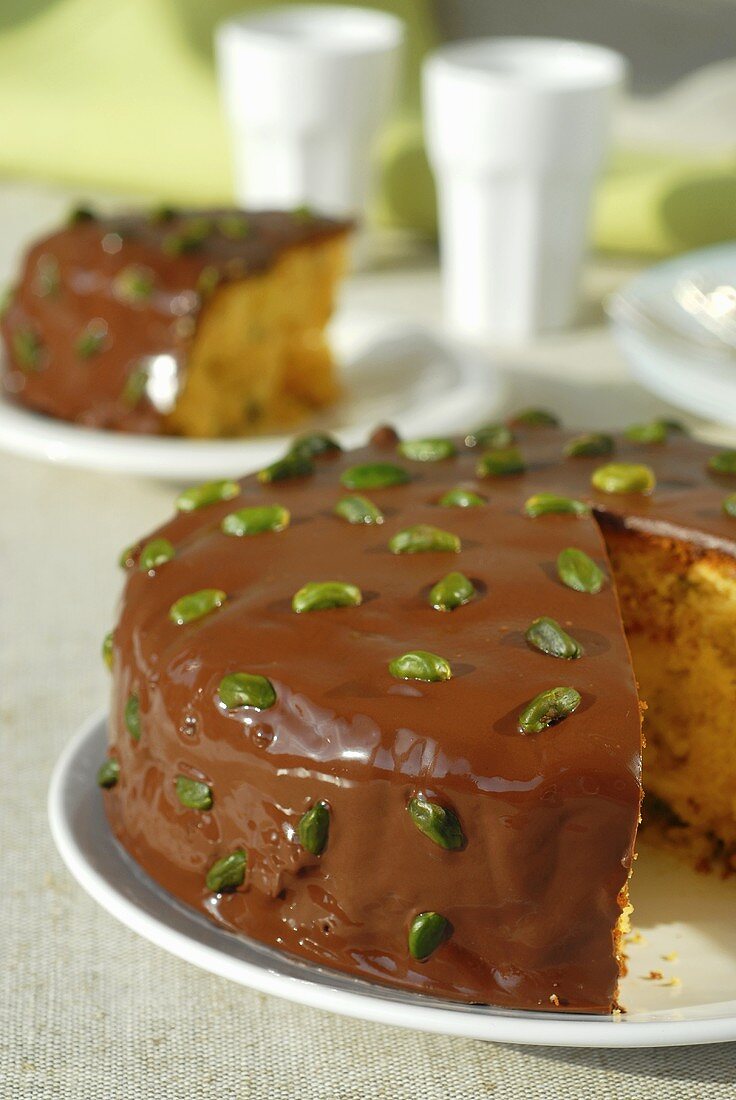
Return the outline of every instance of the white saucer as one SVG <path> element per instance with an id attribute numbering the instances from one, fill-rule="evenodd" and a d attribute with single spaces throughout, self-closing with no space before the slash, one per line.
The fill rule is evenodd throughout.
<path id="1" fill-rule="evenodd" d="M 614 338 L 628 362 L 631 372 L 641 385 L 677 408 L 736 428 L 736 350 L 717 340 L 679 305 L 675 297 L 675 289 L 682 279 L 693 275 L 703 277 L 714 284 L 736 284 L 736 243 L 728 243 L 688 253 L 650 268 L 630 281 L 608 301 L 607 308 Z"/>
<path id="2" fill-rule="evenodd" d="M 630 947 L 630 974 L 624 981 L 623 998 L 630 1011 L 619 1017 L 566 1016 L 450 1004 L 415 994 L 401 993 L 315 966 L 225 931 L 175 900 L 140 870 L 115 841 L 107 825 L 95 774 L 106 750 L 106 717 L 100 714 L 87 721 L 67 747 L 54 769 L 49 795 L 49 815 L 53 837 L 66 864 L 83 888 L 118 920 L 157 945 L 203 969 L 259 991 L 348 1016 L 430 1032 L 485 1040 L 573 1047 L 644 1047 L 698 1044 L 736 1040 L 736 928 L 734 918 L 736 883 L 693 873 L 672 858 L 645 850 L 638 860 L 634 901 L 637 908 L 637 925 L 648 942 Z M 673 988 L 645 978 L 652 969 L 681 977 L 683 985 Z M 677 964 L 662 958 L 675 950 L 679 956 Z"/>
<path id="3" fill-rule="evenodd" d="M 488 361 L 423 328 L 378 316 L 345 312 L 331 326 L 331 338 L 347 393 L 340 405 L 299 429 L 318 427 L 332 431 L 346 447 L 360 446 L 378 423 L 392 423 L 403 436 L 459 432 L 477 425 L 497 408 L 501 397 L 498 375 Z M 266 465 L 284 452 L 293 433 L 242 440 L 196 440 L 136 435 L 89 429 L 37 414 L 0 397 L 0 448 L 25 456 L 67 466 L 180 481 L 193 481 L 244 474 Z"/>

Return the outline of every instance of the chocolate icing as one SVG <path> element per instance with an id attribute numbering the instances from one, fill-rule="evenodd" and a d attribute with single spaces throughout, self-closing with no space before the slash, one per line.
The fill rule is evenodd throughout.
<path id="1" fill-rule="evenodd" d="M 315 475 L 267 486 L 246 477 L 240 498 L 177 516 L 157 531 L 176 546 L 176 557 L 151 575 L 130 567 L 116 632 L 110 744 L 121 765 L 120 782 L 104 796 L 115 833 L 135 859 L 165 888 L 225 926 L 324 965 L 389 984 L 457 1000 L 520 1008 L 606 1013 L 612 1008 L 618 975 L 612 936 L 631 862 L 641 796 L 641 713 L 615 592 L 610 580 L 597 596 L 576 592 L 559 583 L 553 563 L 562 547 L 579 546 L 609 572 L 604 539 L 607 523 L 684 538 L 697 549 L 736 554 L 736 522 L 720 510 L 730 480 L 705 473 L 709 449 L 681 436 L 648 447 L 617 440 L 615 461 L 649 463 L 659 480 L 653 496 L 608 496 L 590 489 L 590 474 L 605 458 L 561 459 L 566 432 L 522 428 L 515 433 L 529 468 L 524 475 L 476 480 L 477 451 L 461 445 L 459 457 L 430 465 L 400 460 L 387 433 L 363 451 L 320 458 Z M 377 459 L 394 461 L 412 471 L 412 484 L 366 493 L 386 514 L 383 526 L 351 526 L 332 514 L 344 467 Z M 583 695 L 578 712 L 534 737 L 516 732 L 521 707 L 540 690 L 569 683 Z M 455 810 L 468 842 L 461 851 L 445 851 L 418 831 L 405 808 L 417 791 Z M 233 670 L 269 676 L 279 696 L 275 708 L 226 713 L 215 700 L 220 678 Z M 221 518 L 236 507 L 277 502 L 292 511 L 292 525 L 284 531 L 234 540 L 218 531 Z M 289 605 L 293 592 L 309 580 L 342 580 L 363 588 L 363 606 L 295 615 Z M 425 521 L 460 535 L 462 552 L 393 556 L 386 545 L 396 530 Z M 522 636 L 532 619 L 544 615 L 558 619 L 585 647 L 584 657 L 568 663 L 530 649 Z M 409 649 L 427 649 L 449 659 L 455 676 L 447 683 L 403 683 L 390 678 L 389 660 Z M 415 914 L 434 909 L 452 921 L 453 934 L 425 963 L 412 960 L 407 951 L 407 927 Z M 203 880 L 210 863 L 239 846 L 249 853 L 246 886 L 217 898 L 207 893 Z M 228 592 L 226 605 L 201 621 L 177 628 L 166 615 L 173 600 L 212 585 Z M 454 568 L 469 575 L 480 595 L 449 614 L 432 610 L 426 599 L 431 584 Z M 320 798 L 332 809 L 329 843 L 321 857 L 307 855 L 295 839 L 299 817 Z M 545 489 L 591 500 L 594 515 L 526 517 L 521 508 L 528 495 Z M 181 773 L 207 781 L 215 791 L 212 812 L 187 811 L 175 800 L 174 777 Z M 435 503 L 445 490 L 459 483 L 488 497 L 484 508 L 441 508 Z M 140 696 L 142 739 L 133 743 L 123 724 L 123 706 L 132 691 Z"/>
<path id="2" fill-rule="evenodd" d="M 206 305 L 207 295 L 197 292 L 203 271 L 210 285 L 224 283 L 267 270 L 286 249 L 346 232 L 347 225 L 309 213 L 218 211 L 181 211 L 162 219 L 138 214 L 80 220 L 36 242 L 27 253 L 21 275 L 1 324 L 7 358 L 3 379 L 4 391 L 16 401 L 47 415 L 94 427 L 146 433 L 166 431 L 165 409 L 158 409 L 147 398 L 136 403 L 126 393 L 126 384 L 141 362 L 152 356 L 170 355 L 173 368 L 181 377 L 199 313 Z M 204 219 L 210 227 L 199 245 L 180 255 L 168 255 L 164 243 L 190 230 Z M 151 281 L 151 294 L 132 302 L 120 293 L 120 275 L 130 268 Z M 24 364 L 15 347 L 17 336 L 30 332 L 39 342 L 36 364 Z M 76 344 L 91 323 L 102 336 L 100 349 L 88 357 L 80 356 Z M 229 236 L 217 227 L 230 219 L 247 219 L 247 232 L 244 237 Z"/>

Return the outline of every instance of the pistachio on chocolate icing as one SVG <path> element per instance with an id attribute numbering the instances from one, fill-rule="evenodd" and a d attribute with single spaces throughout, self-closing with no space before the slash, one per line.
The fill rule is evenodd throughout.
<path id="1" fill-rule="evenodd" d="M 547 655 L 563 659 L 576 659 L 582 656 L 583 650 L 580 644 L 570 635 L 563 628 L 555 619 L 548 617 L 539 617 L 532 622 L 525 633 L 526 640 L 530 646 Z"/>
<path id="2" fill-rule="evenodd" d="M 92 358 L 103 350 L 107 341 L 108 333 L 108 327 L 106 322 L 100 318 L 95 318 L 88 323 L 78 337 L 75 344 L 75 352 L 81 358 Z"/>
<path id="3" fill-rule="evenodd" d="M 97 219 L 95 214 L 89 207 L 79 206 L 72 209 L 67 216 L 67 221 L 70 226 L 77 225 L 82 223 L 96 221 Z"/>
<path id="4" fill-rule="evenodd" d="M 216 229 L 224 236 L 233 240 L 242 240 L 250 233 L 251 227 L 249 219 L 244 214 L 229 214 L 218 218 L 216 222 Z"/>
<path id="5" fill-rule="evenodd" d="M 725 498 L 722 505 L 724 514 L 736 518 L 736 494 L 731 494 Z"/>
<path id="6" fill-rule="evenodd" d="M 330 821 L 330 812 L 328 804 L 321 799 L 303 814 L 298 825 L 298 835 L 301 846 L 312 855 L 319 856 L 324 850 L 328 841 Z"/>
<path id="7" fill-rule="evenodd" d="M 118 565 L 123 569 L 128 569 L 135 563 L 135 555 L 138 549 L 138 544 L 132 544 L 124 549 L 120 554 L 118 558 Z"/>
<path id="8" fill-rule="evenodd" d="M 410 554 L 426 552 L 459 552 L 462 546 L 460 538 L 456 535 L 450 532 L 428 524 L 417 524 L 396 533 L 389 541 L 389 549 L 394 554 Z"/>
<path id="9" fill-rule="evenodd" d="M 144 303 L 150 299 L 154 288 L 154 275 L 150 269 L 140 265 L 134 264 L 125 267 L 117 275 L 113 281 L 113 291 L 117 298 L 124 302 L 135 305 Z"/>
<path id="10" fill-rule="evenodd" d="M 218 269 L 212 265 L 208 265 L 202 269 L 197 279 L 196 288 L 198 294 L 203 297 L 207 297 L 212 294 L 219 284 L 221 280 L 221 275 Z"/>
<path id="11" fill-rule="evenodd" d="M 560 686 L 541 692 L 525 706 L 519 715 L 518 724 L 518 731 L 525 734 L 537 733 L 565 719 L 575 711 L 581 702 L 581 696 L 574 688 L 567 686 Z"/>
<path id="12" fill-rule="evenodd" d="M 450 664 L 443 658 L 431 652 L 420 650 L 416 650 L 404 654 L 392 660 L 389 664 L 389 672 L 394 678 L 404 680 L 415 680 L 425 682 L 445 682 L 451 679 L 452 673 Z"/>
<path id="13" fill-rule="evenodd" d="M 649 466 L 638 464 L 612 463 L 595 469 L 590 481 L 595 489 L 610 494 L 650 494 L 656 486 L 656 476 Z"/>
<path id="14" fill-rule="evenodd" d="M 26 372 L 40 369 L 44 351 L 44 346 L 36 331 L 30 327 L 24 327 L 16 330 L 12 335 L 11 342 L 14 355 L 20 368 Z"/>
<path id="15" fill-rule="evenodd" d="M 296 437 L 292 443 L 289 453 L 312 459 L 328 453 L 338 453 L 342 451 L 341 445 L 327 432 L 312 432 Z"/>
<path id="16" fill-rule="evenodd" d="M 291 215 L 294 220 L 301 222 L 309 222 L 315 219 L 316 215 L 310 206 L 302 204 L 291 210 Z"/>
<path id="17" fill-rule="evenodd" d="M 592 594 L 598 593 L 602 587 L 605 580 L 605 575 L 595 562 L 582 550 L 572 547 L 562 550 L 559 554 L 557 560 L 557 570 L 560 580 L 567 586 L 577 591 Z"/>
<path id="18" fill-rule="evenodd" d="M 374 463 L 362 464 L 350 467 L 343 472 L 340 479 L 343 486 L 351 490 L 380 489 L 408 483 L 411 479 L 410 474 L 403 468 L 390 463 Z"/>
<path id="19" fill-rule="evenodd" d="M 657 423 L 663 425 L 668 434 L 675 434 L 688 435 L 689 433 L 685 425 L 680 420 L 669 418 L 659 418 Z"/>
<path id="20" fill-rule="evenodd" d="M 408 936 L 408 946 L 409 952 L 413 958 L 419 961 L 423 961 L 430 957 L 434 952 L 451 933 L 452 929 L 450 922 L 442 915 L 433 911 L 425 911 L 415 916 L 411 923 Z"/>
<path id="21" fill-rule="evenodd" d="M 589 506 L 585 503 L 575 499 L 547 492 L 541 492 L 527 499 L 524 506 L 524 511 L 529 517 L 534 518 L 548 514 L 569 514 L 580 515 L 587 514 L 590 510 Z"/>
<path id="22" fill-rule="evenodd" d="M 413 822 L 420 831 L 437 845 L 447 850 L 457 850 L 463 847 L 465 843 L 465 838 L 458 818 L 453 811 L 435 802 L 429 801 L 423 794 L 419 794 L 410 800 L 407 806 L 407 810 Z"/>
<path id="23" fill-rule="evenodd" d="M 251 707 L 262 710 L 272 707 L 276 702 L 277 698 L 275 690 L 270 680 L 262 675 L 243 672 L 236 672 L 224 676 L 220 682 L 218 692 L 221 701 L 227 709 L 236 709 L 244 707 Z"/>
<path id="24" fill-rule="evenodd" d="M 103 660 L 108 669 L 112 669 L 114 649 L 113 632 L 109 631 L 104 636 L 101 649 Z"/>
<path id="25" fill-rule="evenodd" d="M 137 695 L 131 694 L 127 700 L 124 709 L 124 719 L 126 727 L 132 739 L 136 742 L 140 740 L 141 732 L 141 726 L 139 702 Z"/>
<path id="26" fill-rule="evenodd" d="M 148 542 L 141 551 L 138 562 L 139 569 L 143 572 L 151 571 L 173 559 L 175 555 L 175 548 L 167 538 L 157 538 Z"/>
<path id="27" fill-rule="evenodd" d="M 222 590 L 211 588 L 206 588 L 183 596 L 173 603 L 169 610 L 169 619 L 177 625 L 183 625 L 201 618 L 205 616 L 221 606 L 227 600 L 227 594 Z"/>
<path id="28" fill-rule="evenodd" d="M 536 427 L 559 427 L 560 421 L 556 415 L 547 410 L 538 408 L 529 408 L 519 412 L 510 418 L 509 423 L 513 426 Z"/>
<path id="29" fill-rule="evenodd" d="M 610 454 L 614 451 L 615 445 L 614 437 L 605 433 L 584 433 L 568 441 L 563 450 L 565 457 L 580 457 L 605 456 Z"/>
<path id="30" fill-rule="evenodd" d="M 33 284 L 34 291 L 40 297 L 48 297 L 56 293 L 60 286 L 60 272 L 57 258 L 53 255 L 47 253 L 40 256 L 36 265 L 36 272 Z"/>
<path id="31" fill-rule="evenodd" d="M 257 475 L 258 480 L 264 484 L 268 484 L 292 478 L 310 475 L 315 471 L 314 463 L 307 454 L 291 451 L 281 459 L 260 470 Z"/>
<path id="32" fill-rule="evenodd" d="M 467 490 L 461 487 L 456 487 L 447 491 L 438 501 L 438 505 L 444 507 L 457 507 L 466 508 L 483 506 L 486 502 L 485 498 L 471 490 Z"/>
<path id="33" fill-rule="evenodd" d="M 103 788 L 109 789 L 115 786 L 119 780 L 120 770 L 118 759 L 112 758 L 107 758 L 100 767 L 97 773 L 96 780 L 98 785 Z"/>
<path id="34" fill-rule="evenodd" d="M 660 420 L 656 420 L 646 423 L 632 425 L 625 429 L 624 434 L 627 439 L 632 442 L 642 444 L 657 444 L 664 443 L 667 438 L 667 429 L 664 421 Z"/>
<path id="35" fill-rule="evenodd" d="M 426 438 L 401 441 L 397 447 L 398 453 L 409 460 L 421 462 L 435 462 L 454 457 L 458 452 L 452 439 L 440 438 Z"/>
<path id="36" fill-rule="evenodd" d="M 175 504 L 178 511 L 189 512 L 211 504 L 232 499 L 240 493 L 240 485 L 233 480 L 225 479 L 211 481 L 189 488 L 181 493 L 176 500 Z"/>
<path id="37" fill-rule="evenodd" d="M 206 885 L 208 890 L 214 893 L 218 893 L 233 890 L 242 885 L 244 881 L 247 867 L 247 855 L 245 851 L 239 848 L 228 855 L 219 859 L 212 864 L 206 876 Z"/>
<path id="38" fill-rule="evenodd" d="M 229 514 L 223 518 L 220 526 L 223 533 L 236 537 L 251 536 L 267 532 L 280 532 L 287 528 L 290 522 L 290 514 L 287 509 L 279 505 L 267 505 L 244 508 Z"/>
<path id="39" fill-rule="evenodd" d="M 429 595 L 429 601 L 432 607 L 441 611 L 451 611 L 471 601 L 476 592 L 475 588 L 471 581 L 461 572 L 450 572 L 433 586 Z"/>
<path id="40" fill-rule="evenodd" d="M 292 600 L 292 608 L 297 613 L 301 613 L 335 608 L 359 606 L 362 602 L 362 594 L 360 588 L 348 583 L 334 581 L 332 582 L 310 582 L 304 585 L 294 596 Z"/>
<path id="41" fill-rule="evenodd" d="M 513 443 L 515 438 L 510 428 L 504 424 L 494 423 L 484 425 L 467 434 L 464 441 L 467 447 L 481 447 L 489 450 L 509 448 Z"/>
<path id="42" fill-rule="evenodd" d="M 195 252 L 201 249 L 212 228 L 211 223 L 208 219 L 200 217 L 187 219 L 178 232 L 173 232 L 165 236 L 162 242 L 162 248 L 167 255 L 176 257 Z"/>
<path id="43" fill-rule="evenodd" d="M 151 224 L 164 224 L 174 220 L 177 216 L 177 211 L 173 206 L 162 204 L 151 209 L 148 215 L 148 219 Z"/>
<path id="44" fill-rule="evenodd" d="M 139 363 L 131 368 L 125 381 L 121 397 L 123 402 L 131 408 L 136 408 L 139 404 L 146 394 L 149 378 L 149 372 L 148 367 L 144 364 Z"/>
<path id="45" fill-rule="evenodd" d="M 186 808 L 203 811 L 209 810 L 214 802 L 211 788 L 205 783 L 179 774 L 175 780 L 175 788 L 178 801 Z"/>
<path id="46" fill-rule="evenodd" d="M 509 447 L 503 449 L 491 450 L 481 456 L 476 467 L 477 477 L 487 477 L 504 476 L 522 473 L 527 469 L 520 451 L 517 447 Z"/>
<path id="47" fill-rule="evenodd" d="M 344 519 L 351 524 L 378 525 L 384 523 L 384 515 L 378 507 L 365 497 L 357 494 L 344 497 L 335 505 L 334 513 Z"/>
<path id="48" fill-rule="evenodd" d="M 708 462 L 708 467 L 711 471 L 719 474 L 732 475 L 736 475 L 736 450 L 727 450 L 718 453 L 710 458 Z"/>

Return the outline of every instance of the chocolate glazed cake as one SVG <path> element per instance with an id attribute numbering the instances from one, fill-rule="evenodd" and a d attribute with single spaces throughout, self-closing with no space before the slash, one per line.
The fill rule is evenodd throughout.
<path id="1" fill-rule="evenodd" d="M 348 225 L 307 211 L 246 213 L 238 210 L 190 211 L 159 210 L 150 214 L 100 217 L 82 209 L 72 216 L 69 225 L 33 244 L 25 259 L 19 281 L 7 304 L 2 324 L 7 361 L 2 384 L 12 399 L 46 415 L 96 428 L 205 437 L 247 435 L 295 424 L 313 409 L 331 404 L 340 393 L 323 330 L 332 312 L 336 285 L 344 270 Z"/>
<path id="2" fill-rule="evenodd" d="M 642 793 L 640 704 L 629 645 L 644 689 L 652 688 L 645 728 L 655 756 L 645 784 L 722 846 L 736 843 L 733 797 L 736 757 L 733 740 L 706 788 L 701 755 L 720 751 L 697 716 L 697 690 L 676 654 L 694 616 L 715 672 L 733 663 L 736 614 L 714 626 L 708 610 L 736 582 L 733 499 L 724 500 L 736 453 L 717 454 L 663 422 L 637 427 L 622 437 L 565 434 L 548 414 L 532 412 L 459 440 L 400 441 L 384 428 L 364 450 L 344 454 L 325 436 L 304 437 L 285 458 L 257 476 L 198 487 L 181 495 L 176 517 L 124 555 L 127 579 L 120 618 L 104 649 L 114 674 L 109 757 L 99 773 L 113 830 L 126 849 L 159 884 L 227 928 L 326 966 L 406 989 L 461 1001 L 549 1011 L 607 1013 L 616 1008 L 630 875 Z M 733 710 L 731 686 L 708 697 L 713 727 Z"/>

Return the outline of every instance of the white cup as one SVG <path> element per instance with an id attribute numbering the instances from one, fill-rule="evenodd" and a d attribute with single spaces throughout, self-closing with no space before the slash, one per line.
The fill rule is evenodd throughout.
<path id="1" fill-rule="evenodd" d="M 404 23 L 394 16 L 368 9 L 330 5 L 304 5 L 269 9 L 225 21 L 216 30 L 216 49 L 222 93 L 232 131 L 237 202 L 246 208 L 290 208 L 305 205 L 336 216 L 362 216 L 374 183 L 371 154 L 378 129 L 388 113 L 397 84 Z"/>
<path id="2" fill-rule="evenodd" d="M 565 327 L 575 318 L 581 264 L 585 250 L 592 188 L 606 152 L 612 103 L 625 78 L 626 62 L 620 54 L 602 47 L 555 39 L 499 38 L 453 43 L 431 54 L 424 67 L 424 108 L 428 153 L 437 180 L 444 297 L 448 324 L 461 334 L 480 339 L 519 340 L 543 330 Z"/>

